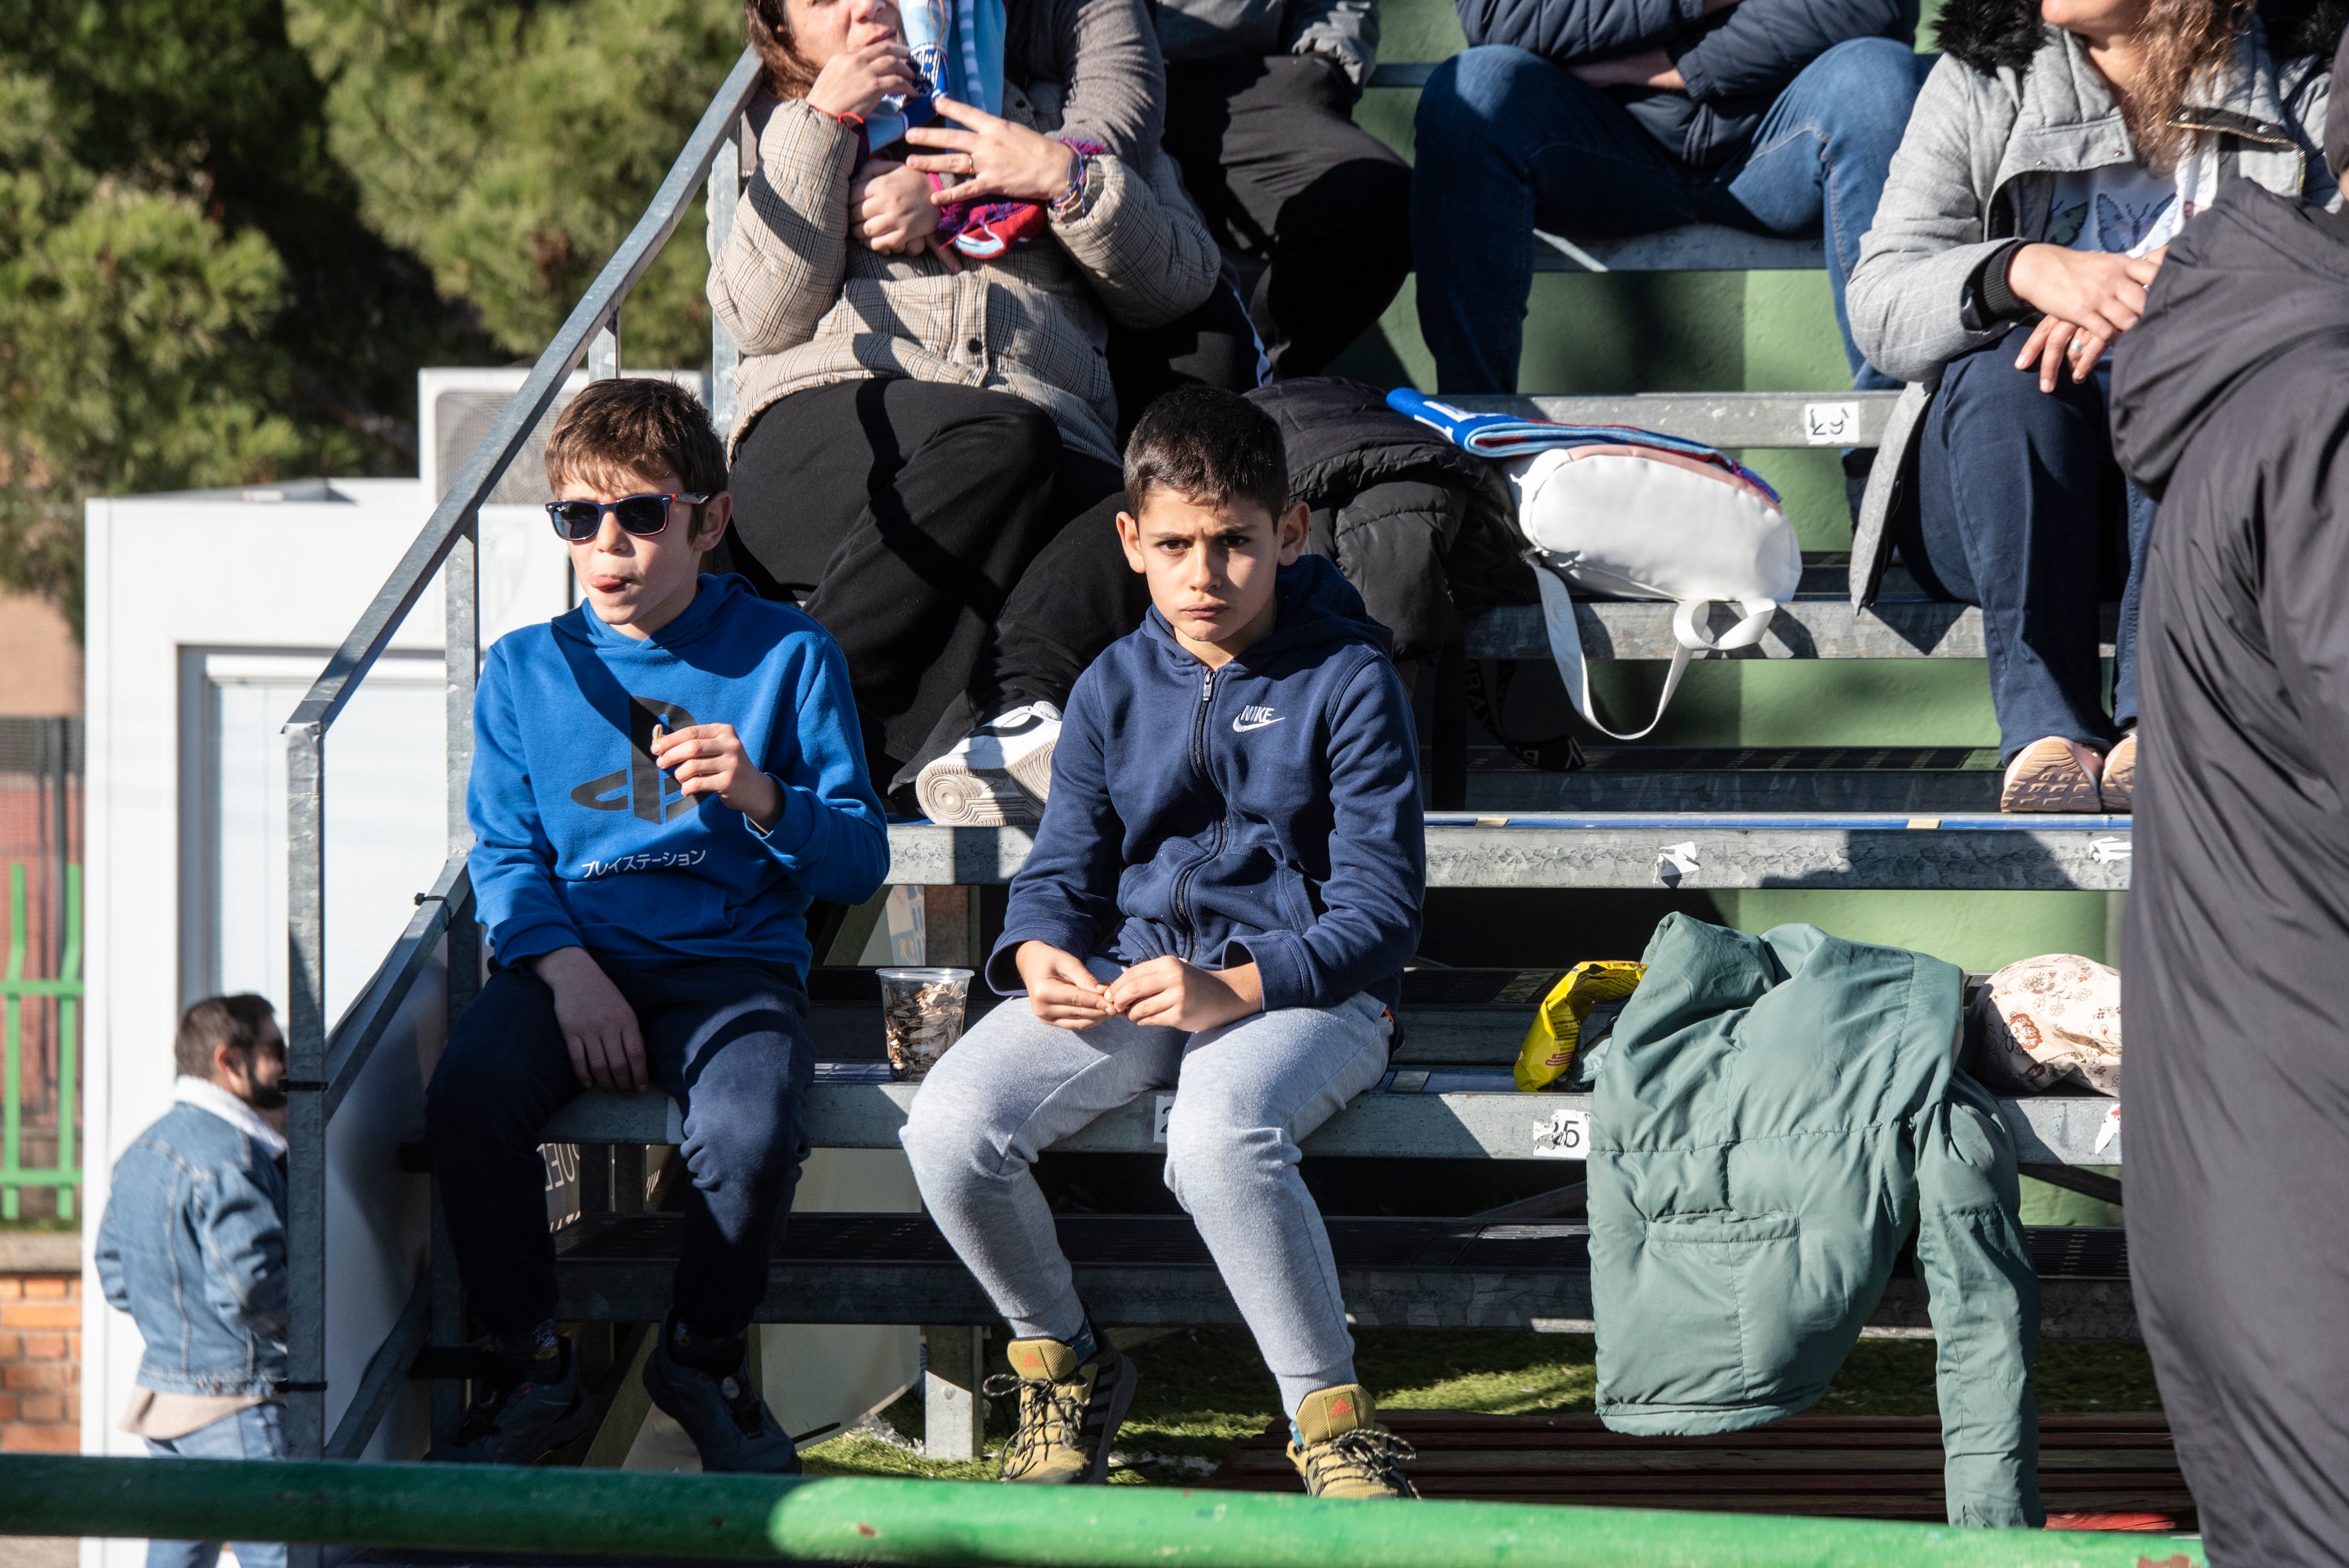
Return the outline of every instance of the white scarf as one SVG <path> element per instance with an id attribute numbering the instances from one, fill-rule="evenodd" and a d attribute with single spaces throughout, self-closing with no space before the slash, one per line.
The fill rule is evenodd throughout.
<path id="1" fill-rule="evenodd" d="M 285 1155 L 288 1147 L 286 1138 L 267 1123 L 248 1103 L 207 1079 L 183 1075 L 175 1080 L 174 1101 L 191 1105 L 222 1118 L 257 1141 L 274 1158 Z"/>

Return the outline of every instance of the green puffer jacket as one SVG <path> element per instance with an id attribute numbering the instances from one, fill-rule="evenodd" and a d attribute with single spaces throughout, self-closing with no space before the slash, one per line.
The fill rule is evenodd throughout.
<path id="1" fill-rule="evenodd" d="M 1911 952 L 1841 941 L 1808 925 L 1783 925 L 1758 938 L 1673 913 L 1661 923 L 1646 953 L 1647 975 L 1622 1013 L 1597 1084 L 1588 1176 L 1599 1415 L 1611 1429 L 1641 1434 L 1703 1434 L 1748 1429 L 1810 1408 L 1849 1353 L 1912 1232 L 1936 1336 L 1950 1522 L 1974 1526 L 2041 1526 L 2035 1411 L 2025 1380 L 2035 1353 L 2040 1295 L 2021 1226 L 2015 1150 L 1991 1096 L 1954 1067 L 1962 975 L 1953 965 Z"/>

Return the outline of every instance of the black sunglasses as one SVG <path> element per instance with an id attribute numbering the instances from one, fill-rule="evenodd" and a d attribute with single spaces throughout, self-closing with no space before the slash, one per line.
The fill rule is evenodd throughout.
<path id="1" fill-rule="evenodd" d="M 698 506 L 710 499 L 706 493 L 636 494 L 605 503 L 584 499 L 551 501 L 544 504 L 557 535 L 569 543 L 587 542 L 598 535 L 604 513 L 610 512 L 626 532 L 632 536 L 648 538 L 660 534 L 667 525 L 672 503 L 680 500 Z"/>

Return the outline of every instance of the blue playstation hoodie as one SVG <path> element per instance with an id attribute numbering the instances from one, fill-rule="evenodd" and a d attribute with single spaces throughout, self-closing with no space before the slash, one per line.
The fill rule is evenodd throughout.
<path id="1" fill-rule="evenodd" d="M 476 691 L 476 750 L 467 798 L 476 843 L 468 859 L 480 912 L 502 965 L 577 944 L 599 959 L 646 965 L 681 957 L 745 959 L 793 966 L 803 977 L 812 957 L 802 918 L 812 897 L 860 904 L 879 888 L 890 861 L 885 816 L 868 779 L 844 657 L 828 633 L 797 609 L 761 600 L 740 576 L 703 576 L 692 604 L 647 640 L 613 631 L 586 605 L 501 638 L 491 649 Z M 652 730 L 715 722 L 731 724 L 750 757 L 782 787 L 782 815 L 767 835 L 710 796 L 687 798 L 650 758 Z"/>
<path id="2" fill-rule="evenodd" d="M 1331 562 L 1309 555 L 1278 573 L 1275 630 L 1215 672 L 1184 649 L 1154 607 L 1141 628 L 1104 650 L 1075 685 L 1054 757 L 1051 787 L 1033 850 L 1011 886 L 1004 934 L 989 956 L 988 980 L 1001 994 L 1020 993 L 1015 952 L 1030 939 L 1127 965 L 1170 954 L 1210 969 L 1257 965 L 1267 1009 L 1334 1006 L 1365 991 L 1393 1008 L 1421 929 L 1426 860 L 1411 704 L 1389 657 L 1392 638 Z"/>

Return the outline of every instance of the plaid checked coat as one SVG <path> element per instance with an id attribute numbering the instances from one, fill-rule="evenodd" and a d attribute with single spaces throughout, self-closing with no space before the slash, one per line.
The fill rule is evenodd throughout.
<path id="1" fill-rule="evenodd" d="M 1094 157 L 1083 206 L 1005 257 L 950 274 L 937 256 L 883 256 L 851 240 L 847 192 L 859 146 L 855 133 L 798 99 L 777 105 L 759 139 L 759 166 L 708 281 L 709 302 L 741 346 L 734 444 L 763 409 L 792 392 L 847 380 L 893 377 L 1008 391 L 1038 405 L 1052 418 L 1070 447 L 1115 464 L 1116 407 L 1104 351 L 1110 323 L 1144 329 L 1174 321 L 1206 300 L 1219 277 L 1220 253 L 1183 192 L 1171 160 L 1153 151 L 1146 177 L 1115 156 Z M 1034 121 L 1034 112 L 1015 91 L 1007 117 Z"/>

